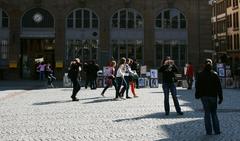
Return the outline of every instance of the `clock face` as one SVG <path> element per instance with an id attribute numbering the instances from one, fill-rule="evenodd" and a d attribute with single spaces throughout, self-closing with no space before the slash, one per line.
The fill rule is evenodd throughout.
<path id="1" fill-rule="evenodd" d="M 40 23 L 43 19 L 43 18 L 42 14 L 38 13 L 37 13 L 35 14 L 34 14 L 32 18 L 33 18 L 33 19 L 36 23 Z"/>

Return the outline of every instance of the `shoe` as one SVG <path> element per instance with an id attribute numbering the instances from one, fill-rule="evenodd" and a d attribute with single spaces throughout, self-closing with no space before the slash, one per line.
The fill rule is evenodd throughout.
<path id="1" fill-rule="evenodd" d="M 102 97 L 105 97 L 103 93 L 101 93 Z"/>
<path id="2" fill-rule="evenodd" d="M 126 99 L 131 99 L 132 97 L 127 96 Z"/>
<path id="3" fill-rule="evenodd" d="M 117 101 L 121 101 L 121 98 L 115 98 L 112 100 Z"/>
<path id="4" fill-rule="evenodd" d="M 121 97 L 120 98 L 120 99 L 125 100 L 127 100 L 125 98 Z"/>
<path id="5" fill-rule="evenodd" d="M 135 95 L 134 98 L 138 98 L 140 96 Z"/>
<path id="6" fill-rule="evenodd" d="M 214 134 L 217 135 L 221 134 L 221 132 L 217 132 L 217 133 Z"/>
<path id="7" fill-rule="evenodd" d="M 77 98 L 73 98 L 72 101 L 79 101 L 79 99 Z"/>
<path id="8" fill-rule="evenodd" d="M 165 115 L 168 116 L 169 114 L 169 112 L 166 112 Z"/>
<path id="9" fill-rule="evenodd" d="M 183 112 L 177 112 L 178 115 L 183 115 Z"/>

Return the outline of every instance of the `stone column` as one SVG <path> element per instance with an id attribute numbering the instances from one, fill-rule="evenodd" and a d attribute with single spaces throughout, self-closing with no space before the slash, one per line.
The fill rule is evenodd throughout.
<path id="1" fill-rule="evenodd" d="M 21 29 L 20 25 L 21 17 L 21 13 L 19 10 L 13 9 L 8 13 L 9 15 L 9 26 L 10 30 L 9 39 L 9 56 L 8 61 L 9 59 L 8 66 L 8 76 L 5 78 L 8 79 L 12 80 L 15 79 L 20 79 L 20 29 Z"/>

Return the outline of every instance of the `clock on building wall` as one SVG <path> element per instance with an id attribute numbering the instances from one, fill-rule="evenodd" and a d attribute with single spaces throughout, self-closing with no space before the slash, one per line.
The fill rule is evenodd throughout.
<path id="1" fill-rule="evenodd" d="M 35 13 L 32 18 L 33 18 L 33 19 L 36 23 L 40 23 L 43 19 L 43 15 L 40 13 Z"/>

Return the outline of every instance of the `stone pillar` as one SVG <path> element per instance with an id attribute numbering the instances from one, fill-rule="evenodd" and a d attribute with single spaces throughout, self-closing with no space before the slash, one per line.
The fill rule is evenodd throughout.
<path id="1" fill-rule="evenodd" d="M 107 11 L 106 13 L 104 7 L 100 8 L 102 9 L 99 13 L 99 21 L 100 25 L 99 30 L 99 55 L 98 59 L 99 57 L 98 63 L 102 63 L 98 65 L 102 66 L 106 65 L 106 64 L 110 58 L 112 53 L 109 51 L 111 51 L 110 46 L 111 39 L 110 38 L 110 25 L 109 21 L 110 22 L 108 18 L 110 17 L 108 13 L 107 15 Z"/>
<path id="2" fill-rule="evenodd" d="M 66 69 L 68 64 L 65 64 L 65 31 L 65 18 L 63 13 L 57 11 L 61 11 L 60 9 L 56 11 L 55 18 L 55 39 L 56 43 L 55 52 L 55 74 L 58 80 L 63 78 L 63 77 L 65 70 L 66 72 L 65 67 Z"/>
<path id="3" fill-rule="evenodd" d="M 5 78 L 8 79 L 12 80 L 15 79 L 20 79 L 20 43 L 20 29 L 21 29 L 20 25 L 21 13 L 19 10 L 13 9 L 8 13 L 9 15 L 9 26 L 10 30 L 9 39 L 9 56 L 8 61 L 9 59 L 8 66 L 8 76 Z"/>
<path id="4" fill-rule="evenodd" d="M 155 49 L 154 42 L 155 38 L 154 33 L 154 15 L 152 8 L 152 2 L 150 1 L 146 1 L 145 4 L 146 7 L 145 8 L 143 18 L 144 16 L 144 49 L 143 53 L 144 57 L 144 64 L 145 64 L 149 67 L 147 68 L 154 66 L 154 62 L 155 56 L 154 47 Z"/>

